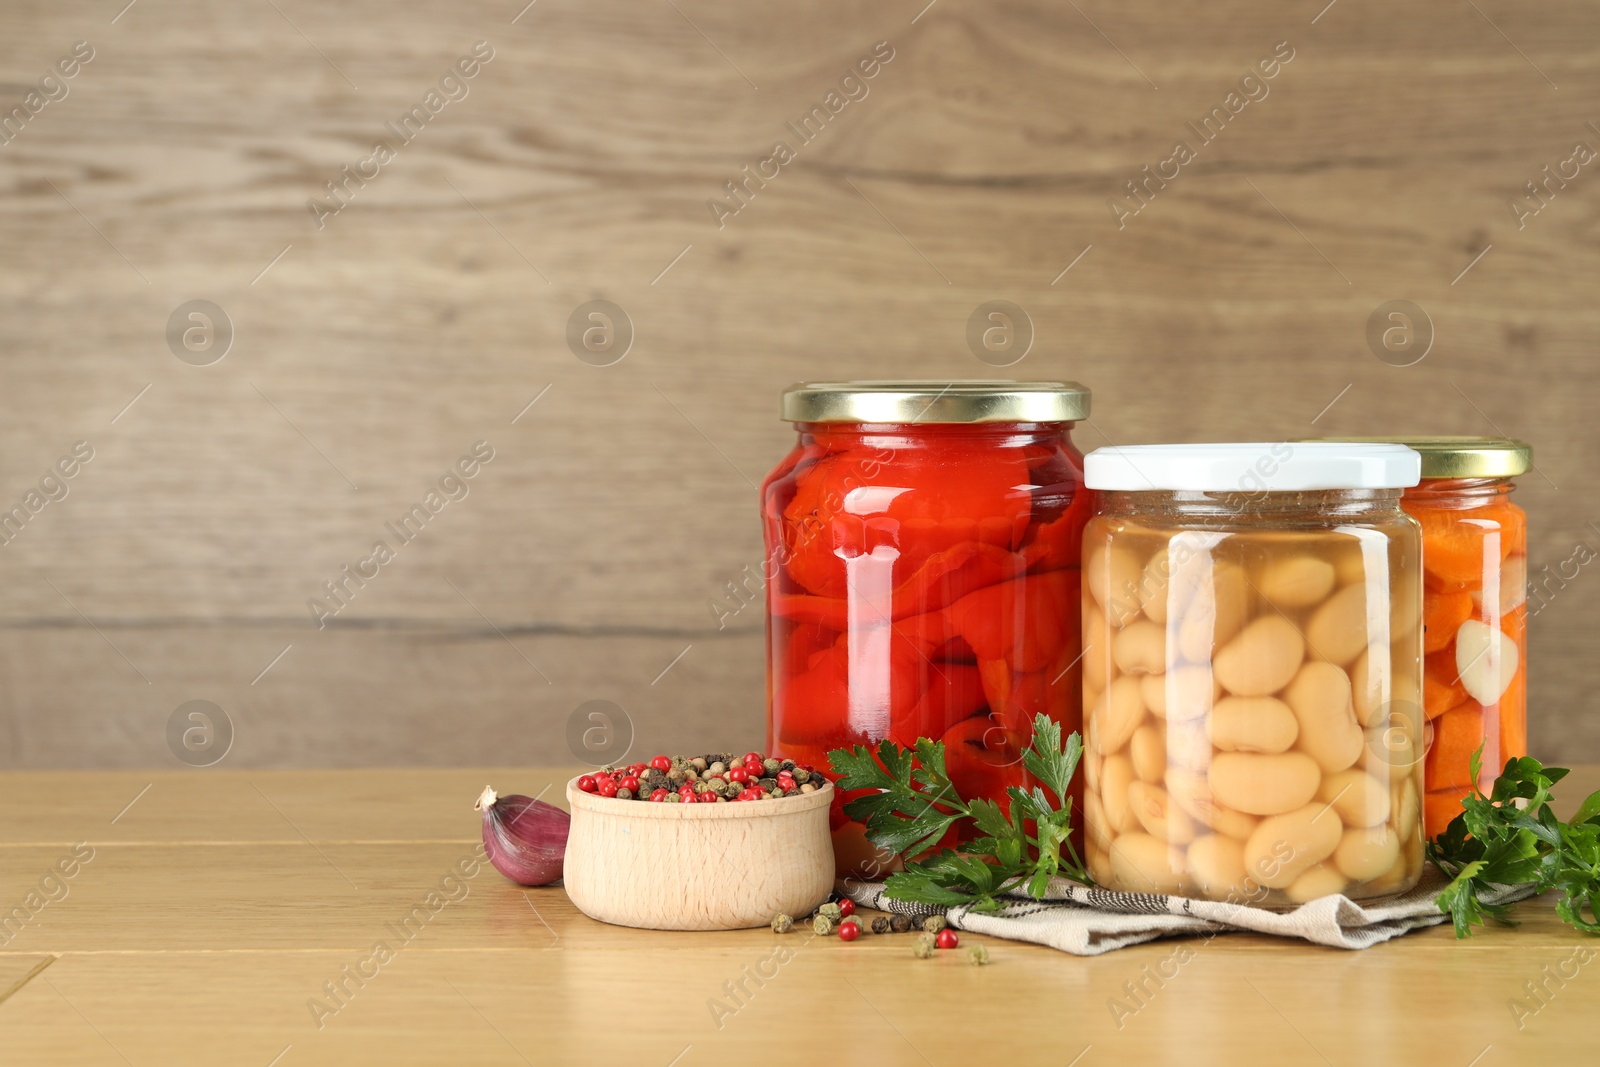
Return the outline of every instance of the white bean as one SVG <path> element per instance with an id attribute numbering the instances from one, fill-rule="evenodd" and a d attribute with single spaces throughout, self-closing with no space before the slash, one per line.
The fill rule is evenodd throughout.
<path id="1" fill-rule="evenodd" d="M 1411 836 L 1418 824 L 1419 808 L 1420 803 L 1418 789 L 1411 776 L 1409 776 L 1392 789 L 1392 805 L 1395 814 L 1394 825 L 1397 835 L 1403 839 Z"/>
<path id="2" fill-rule="evenodd" d="M 1137 586 L 1143 572 L 1143 561 L 1125 544 L 1108 545 L 1102 542 L 1088 549 L 1082 565 L 1085 580 L 1093 597 L 1105 611 L 1108 621 L 1115 627 L 1120 627 L 1138 616 L 1141 610 Z"/>
<path id="3" fill-rule="evenodd" d="M 1168 795 L 1161 787 L 1142 781 L 1134 781 L 1129 788 L 1129 803 L 1138 821 L 1148 833 L 1176 845 L 1186 844 L 1195 837 L 1195 827 L 1193 821 L 1179 808 L 1170 802 Z"/>
<path id="4" fill-rule="evenodd" d="M 1098 843 L 1101 847 L 1108 845 L 1113 835 L 1102 801 L 1096 792 L 1086 791 L 1084 801 L 1084 818 L 1088 840 L 1091 845 Z"/>
<path id="5" fill-rule="evenodd" d="M 1103 691 L 1108 680 L 1108 665 L 1111 659 L 1110 637 L 1103 612 L 1091 603 L 1085 606 L 1083 621 L 1083 682 L 1086 690 Z"/>
<path id="6" fill-rule="evenodd" d="M 1182 887 L 1181 852 L 1175 854 L 1166 841 L 1145 833 L 1129 833 L 1117 837 L 1110 845 L 1110 863 L 1113 886 L 1127 891 L 1151 893 L 1175 893 Z"/>
<path id="7" fill-rule="evenodd" d="M 1366 648 L 1369 641 L 1366 585 L 1359 583 L 1342 587 L 1313 612 L 1307 625 L 1305 637 L 1313 656 L 1342 666 L 1350 663 Z"/>
<path id="8" fill-rule="evenodd" d="M 1388 710 L 1387 705 L 1390 700 L 1390 649 L 1383 645 L 1369 645 L 1355 661 L 1350 674 L 1356 717 L 1364 728 L 1378 725 Z"/>
<path id="9" fill-rule="evenodd" d="M 1243 899 L 1246 895 L 1246 882 L 1242 842 L 1236 838 L 1217 834 L 1209 834 L 1196 838 L 1190 845 L 1186 855 L 1188 869 L 1200 891 L 1214 899 Z"/>
<path id="10" fill-rule="evenodd" d="M 1097 751 L 1106 754 L 1118 752 L 1128 741 L 1143 719 L 1145 710 L 1138 679 L 1133 677 L 1119 677 L 1113 681 L 1089 713 L 1091 740 Z"/>
<path id="11" fill-rule="evenodd" d="M 1168 770 L 1165 780 L 1169 795 L 1178 806 L 1197 821 L 1224 835 L 1242 840 L 1248 838 L 1261 821 L 1259 817 L 1228 808 L 1217 803 L 1206 775 L 1193 771 L 1175 767 Z"/>
<path id="12" fill-rule="evenodd" d="M 1211 765 L 1209 778 L 1213 794 L 1220 804 L 1250 814 L 1268 816 L 1291 812 L 1304 806 L 1313 798 L 1320 783 L 1318 764 L 1309 756 L 1298 751 L 1276 754 L 1252 754 L 1227 752 L 1218 754 Z"/>
<path id="13" fill-rule="evenodd" d="M 1247 872 L 1268 888 L 1286 889 L 1308 870 L 1334 853 L 1342 838 L 1342 825 L 1336 816 L 1322 804 L 1310 804 L 1292 811 L 1263 819 L 1246 842 L 1244 853 Z"/>
<path id="14" fill-rule="evenodd" d="M 1113 658 L 1119 670 L 1125 674 L 1159 674 L 1166 670 L 1166 633 L 1163 627 L 1147 619 L 1141 619 L 1130 623 L 1116 634 L 1112 641 Z"/>
<path id="15" fill-rule="evenodd" d="M 1330 773 L 1347 768 L 1354 764 L 1362 752 L 1364 737 L 1354 715 L 1350 680 L 1343 669 L 1329 662 L 1314 660 L 1303 664 L 1286 689 L 1284 698 L 1293 710 L 1299 724 L 1298 747 L 1316 759 L 1323 772 Z"/>
<path id="16" fill-rule="evenodd" d="M 1139 586 L 1140 601 L 1145 617 L 1163 626 L 1168 619 L 1171 572 L 1168 549 L 1164 547 L 1157 551 L 1146 565 Z"/>
<path id="17" fill-rule="evenodd" d="M 1412 882 L 1408 875 L 1406 858 L 1402 856 L 1386 871 L 1375 878 L 1368 881 L 1363 896 L 1374 896 L 1397 893 L 1409 888 Z"/>
<path id="18" fill-rule="evenodd" d="M 1333 591 L 1336 583 L 1336 573 L 1333 564 L 1310 555 L 1287 555 L 1270 559 L 1263 568 L 1256 584 L 1262 596 L 1276 606 L 1286 609 L 1304 608 L 1319 603 Z"/>
<path id="19" fill-rule="evenodd" d="M 1365 881 L 1377 877 L 1389 869 L 1400 856 L 1400 844 L 1397 835 L 1386 826 L 1353 828 L 1345 831 L 1334 856 L 1334 862 L 1345 875 L 1356 881 Z"/>
<path id="20" fill-rule="evenodd" d="M 1167 765 L 1166 750 L 1161 732 L 1149 724 L 1138 727 L 1130 741 L 1129 752 L 1137 777 L 1144 782 L 1160 782 L 1165 774 Z"/>
<path id="21" fill-rule="evenodd" d="M 1327 863 L 1320 863 L 1307 870 L 1292 882 L 1285 890 L 1285 895 L 1295 903 L 1303 903 L 1342 892 L 1348 883 L 1347 878 L 1335 867 Z"/>
<path id="22" fill-rule="evenodd" d="M 1299 729 L 1295 715 L 1284 702 L 1273 697 L 1230 697 L 1218 700 L 1207 722 L 1210 739 L 1218 750 L 1258 753 L 1275 753 L 1287 751 L 1295 742 Z"/>
<path id="23" fill-rule="evenodd" d="M 1237 634 L 1245 619 L 1249 591 L 1243 570 L 1231 562 L 1217 562 L 1210 566 L 1211 576 L 1197 583 L 1194 594 L 1182 610 L 1178 640 L 1180 653 L 1188 662 L 1199 663 L 1212 658 L 1214 650 L 1223 646 Z"/>
<path id="24" fill-rule="evenodd" d="M 1347 769 L 1324 777 L 1317 793 L 1316 800 L 1329 805 L 1347 827 L 1367 827 L 1379 825 L 1387 821 L 1392 809 L 1391 789 L 1367 772 L 1357 769 Z"/>
<path id="25" fill-rule="evenodd" d="M 1294 676 L 1304 658 L 1304 639 L 1292 623 L 1277 614 L 1261 616 L 1249 624 L 1231 641 L 1216 653 L 1214 667 L 1216 679 L 1230 693 L 1240 696 L 1268 695 L 1282 689 Z"/>
<path id="26" fill-rule="evenodd" d="M 1209 713 L 1221 690 L 1209 666 L 1177 665 L 1163 675 L 1145 675 L 1141 690 L 1152 713 L 1161 718 L 1176 721 L 1188 721 L 1200 719 Z"/>
<path id="27" fill-rule="evenodd" d="M 1102 782 L 1101 797 L 1108 826 L 1116 833 L 1126 833 L 1134 830 L 1139 824 L 1129 802 L 1129 788 L 1135 779 L 1130 759 L 1123 755 L 1116 755 L 1108 758 L 1102 771 Z"/>

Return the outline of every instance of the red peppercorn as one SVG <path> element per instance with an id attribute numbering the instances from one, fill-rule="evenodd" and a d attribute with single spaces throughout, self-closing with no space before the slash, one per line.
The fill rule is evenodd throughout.
<path id="1" fill-rule="evenodd" d="M 856 910 L 855 902 L 848 897 L 839 901 L 840 912 L 843 917 L 849 917 L 855 914 Z"/>
<path id="2" fill-rule="evenodd" d="M 764 756 L 756 752 L 748 752 L 743 758 L 744 764 L 756 763 L 760 764 L 764 762 Z"/>
<path id="3" fill-rule="evenodd" d="M 651 767 L 664 773 L 670 771 L 672 766 L 672 762 L 670 758 L 664 755 L 656 755 L 650 762 Z"/>
<path id="4" fill-rule="evenodd" d="M 597 782 L 594 776 L 590 775 L 584 775 L 579 777 L 578 782 L 578 788 L 582 791 L 592 793 L 597 792 Z"/>
<path id="5" fill-rule="evenodd" d="M 936 939 L 936 944 L 939 949 L 953 949 L 958 947 L 959 939 L 955 930 L 947 927 L 939 932 Z"/>
<path id="6" fill-rule="evenodd" d="M 649 798 L 650 802 L 664 802 L 669 792 L 666 788 L 657 788 L 651 794 Z"/>
<path id="7" fill-rule="evenodd" d="M 838 935 L 840 939 L 847 942 L 856 940 L 860 936 L 861 930 L 859 923 L 853 920 L 849 920 L 841 923 L 838 930 Z"/>
<path id="8" fill-rule="evenodd" d="M 698 795 L 698 802 L 703 803 L 715 803 L 718 799 L 717 794 L 708 789 L 708 790 Z"/>
<path id="9" fill-rule="evenodd" d="M 727 776 L 730 781 L 737 782 L 745 782 L 749 780 L 750 776 L 749 772 L 744 766 L 736 765 L 727 771 Z"/>
<path id="10" fill-rule="evenodd" d="M 678 794 L 682 797 L 684 801 L 691 802 L 695 800 L 696 796 L 692 788 L 686 785 L 682 787 L 678 790 Z"/>
<path id="11" fill-rule="evenodd" d="M 622 778 L 618 784 L 620 788 L 626 788 L 638 793 L 640 782 L 637 776 L 631 774 Z"/>
<path id="12" fill-rule="evenodd" d="M 649 766 L 645 763 L 637 763 L 629 766 L 627 769 L 628 774 L 635 776 L 642 774 Z"/>
<path id="13" fill-rule="evenodd" d="M 597 790 L 600 795 L 606 797 L 615 797 L 619 788 L 615 780 L 608 777 L 600 780 L 597 784 Z"/>

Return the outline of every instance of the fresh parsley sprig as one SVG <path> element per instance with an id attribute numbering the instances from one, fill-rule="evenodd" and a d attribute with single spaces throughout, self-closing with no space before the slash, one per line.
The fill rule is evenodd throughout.
<path id="1" fill-rule="evenodd" d="M 920 855 L 936 845 L 952 827 L 965 820 L 979 835 L 953 849 L 942 849 L 920 860 L 910 860 L 887 880 L 885 891 L 890 898 L 945 906 L 968 905 L 979 911 L 997 911 L 1005 894 L 1021 887 L 1036 899 L 1043 897 L 1050 878 L 1058 874 L 1091 883 L 1070 838 L 1071 800 L 1067 791 L 1082 754 L 1082 741 L 1075 731 L 1063 743 L 1060 725 L 1041 713 L 1036 717 L 1032 742 L 1021 758 L 1025 768 L 1037 783 L 1030 789 L 1008 786 L 1009 813 L 994 799 L 960 797 L 946 770 L 944 743 L 922 738 L 909 750 L 885 738 L 875 752 L 865 746 L 830 750 L 829 761 L 840 788 L 876 790 L 845 803 L 844 813 L 865 825 L 867 838 L 879 848 L 907 858 Z"/>
<path id="2" fill-rule="evenodd" d="M 1441 911 L 1451 916 L 1458 939 L 1470 936 L 1472 925 L 1482 925 L 1486 919 L 1512 926 L 1508 906 L 1483 903 L 1478 896 L 1495 885 L 1535 884 L 1538 892 L 1555 889 L 1563 893 L 1555 908 L 1562 920 L 1585 932 L 1600 933 L 1600 790 L 1588 797 L 1572 820 L 1562 823 L 1550 808 L 1551 787 L 1569 773 L 1567 768 L 1544 767 L 1530 756 L 1510 759 L 1486 796 L 1475 785 L 1462 802 L 1463 810 L 1427 848 L 1429 858 L 1453 879 L 1436 900 Z M 1481 746 L 1469 761 L 1472 780 L 1477 783 L 1481 767 Z"/>

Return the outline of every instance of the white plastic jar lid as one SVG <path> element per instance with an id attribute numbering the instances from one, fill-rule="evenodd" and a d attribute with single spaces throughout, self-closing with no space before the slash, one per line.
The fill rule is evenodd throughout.
<path id="1" fill-rule="evenodd" d="M 1085 457 L 1085 483 L 1090 489 L 1131 491 L 1152 490 L 1181 490 L 1211 492 L 1259 492 L 1403 488 L 1419 484 L 1421 459 L 1416 451 L 1399 444 L 1324 442 L 1263 442 L 1113 446 L 1096 449 Z"/>

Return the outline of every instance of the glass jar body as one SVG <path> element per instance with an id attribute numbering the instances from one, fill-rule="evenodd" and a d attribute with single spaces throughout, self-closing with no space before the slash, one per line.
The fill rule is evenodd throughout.
<path id="1" fill-rule="evenodd" d="M 1092 506 L 1082 480 L 1082 457 L 1070 440 L 1071 423 L 864 424 L 799 424 L 799 443 L 763 483 L 768 653 L 768 749 L 825 770 L 829 749 L 890 740 L 909 747 L 921 736 L 945 742 L 948 773 L 962 795 L 1006 802 L 1005 787 L 1024 783 L 1022 759 L 1035 713 L 1044 712 L 1069 731 L 1081 729 L 1079 570 L 1082 532 Z M 839 872 L 882 875 L 885 861 L 866 844 L 862 828 L 843 816 L 841 794 L 831 815 Z"/>
<path id="2" fill-rule="evenodd" d="M 1424 705 L 1430 736 L 1426 762 L 1425 826 L 1428 837 L 1438 835 L 1461 809 L 1460 800 L 1474 783 L 1486 794 L 1509 758 L 1527 755 L 1526 674 L 1527 586 L 1526 515 L 1509 497 L 1514 487 L 1509 478 L 1430 478 L 1405 493 L 1402 505 L 1422 525 L 1424 578 Z M 1469 758 L 1482 746 L 1480 780 L 1472 783 Z"/>
<path id="3" fill-rule="evenodd" d="M 1084 536 L 1084 656 L 1086 861 L 1096 882 L 1124 891 L 1172 893 L 1267 907 L 1289 907 L 1335 892 L 1359 900 L 1389 896 L 1414 886 L 1422 868 L 1423 749 L 1420 530 L 1399 506 L 1399 489 L 1260 493 L 1108 492 Z"/>

